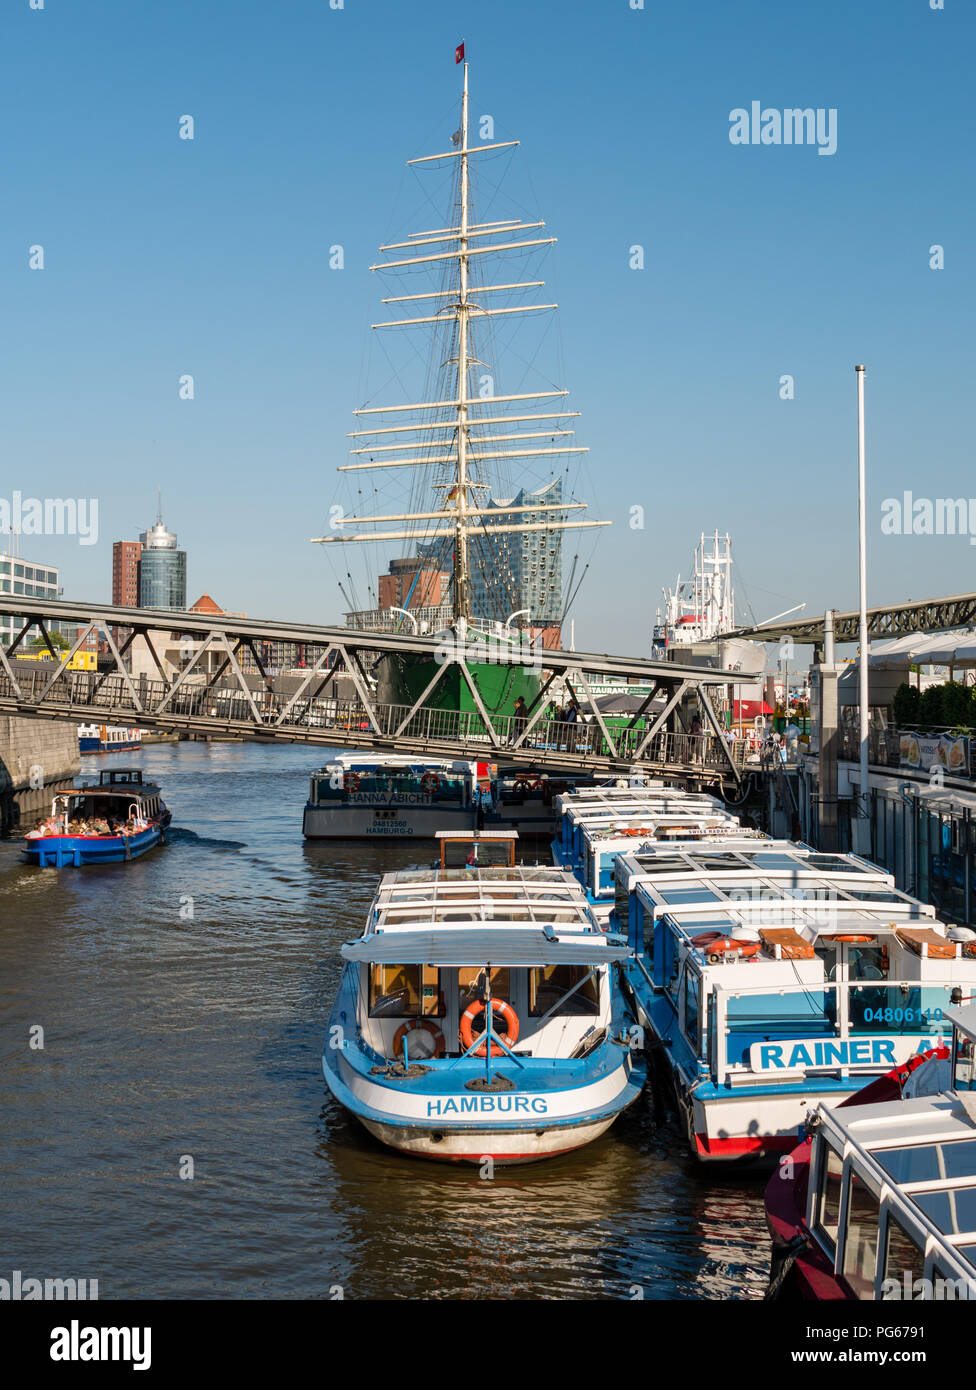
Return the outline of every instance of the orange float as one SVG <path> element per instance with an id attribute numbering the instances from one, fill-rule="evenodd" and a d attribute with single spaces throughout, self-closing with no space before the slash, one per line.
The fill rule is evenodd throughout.
<path id="1" fill-rule="evenodd" d="M 463 1013 L 460 1024 L 459 1035 L 462 1046 L 466 1053 L 475 1041 L 473 1027 L 474 1020 L 484 1012 L 486 1005 L 482 1000 L 475 1000 Z M 491 1008 L 507 1025 L 506 1043 L 511 1046 L 517 1041 L 519 1034 L 519 1019 L 511 1005 L 504 1000 L 491 999 Z M 505 1049 L 493 1041 L 491 1051 L 493 1057 L 505 1055 Z M 476 1057 L 487 1057 L 487 1044 L 483 1043 L 473 1054 Z"/>

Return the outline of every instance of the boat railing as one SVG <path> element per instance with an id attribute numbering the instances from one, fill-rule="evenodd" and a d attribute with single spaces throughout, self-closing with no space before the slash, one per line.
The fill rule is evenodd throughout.
<path id="1" fill-rule="evenodd" d="M 700 1055 L 708 1058 L 716 1085 L 734 1084 L 737 1078 L 753 1080 L 757 1072 L 769 1079 L 797 1072 L 847 1075 L 884 1070 L 907 1057 L 891 1055 L 892 1049 L 871 1047 L 871 1040 L 936 1038 L 948 1035 L 951 1025 L 946 1013 L 958 999 L 958 985 L 885 978 L 769 986 L 714 985 L 710 991 L 707 1023 Z M 867 1048 L 842 1051 L 815 1050 L 817 1044 L 868 1044 Z M 811 1061 L 790 1068 L 792 1049 L 800 1046 L 807 1049 Z"/>

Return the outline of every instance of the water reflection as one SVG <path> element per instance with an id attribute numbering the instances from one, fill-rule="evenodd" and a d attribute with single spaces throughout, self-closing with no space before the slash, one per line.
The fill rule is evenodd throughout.
<path id="1" fill-rule="evenodd" d="M 21 866 L 16 843 L 0 844 L 0 973 L 5 991 L 0 1040 L 5 1058 L 0 1233 L 9 1266 L 38 1274 L 98 1277 L 103 1297 L 328 1297 L 340 1286 L 347 1298 L 743 1298 L 761 1294 L 766 1266 L 761 1176 L 703 1172 L 684 1157 L 680 1129 L 661 1098 L 649 1091 L 599 1142 L 579 1152 L 481 1179 L 478 1170 L 395 1156 L 366 1134 L 328 1095 L 321 1074 L 321 1047 L 340 968 L 338 946 L 360 932 L 379 873 L 433 857 L 433 845 L 302 843 L 301 818 L 309 772 L 324 760 L 320 749 L 178 743 L 112 756 L 112 765 L 141 765 L 158 779 L 175 816 L 170 843 L 130 865 L 58 871 Z M 46 1030 L 42 1054 L 27 1048 L 28 1029 L 39 1022 Z M 193 1158 L 193 1180 L 178 1175 L 185 1155 Z M 88 773 L 109 763 L 91 758 Z"/>

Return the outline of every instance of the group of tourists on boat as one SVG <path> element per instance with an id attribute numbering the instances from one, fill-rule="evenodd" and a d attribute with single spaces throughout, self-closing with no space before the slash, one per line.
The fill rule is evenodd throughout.
<path id="1" fill-rule="evenodd" d="M 123 821 L 112 816 L 66 819 L 62 817 L 51 816 L 46 819 L 38 819 L 25 838 L 34 840 L 50 836 L 104 836 L 135 835 L 146 829 L 149 822 L 140 816 L 131 816 Z"/>

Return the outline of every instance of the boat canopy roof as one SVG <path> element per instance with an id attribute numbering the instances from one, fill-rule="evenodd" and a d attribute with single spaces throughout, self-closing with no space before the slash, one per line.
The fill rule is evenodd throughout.
<path id="1" fill-rule="evenodd" d="M 688 936 L 703 930 L 729 931 L 738 927 L 793 926 L 809 938 L 841 934 L 890 935 L 916 922 L 932 923 L 936 909 L 895 888 L 893 876 L 858 856 L 823 854 L 783 841 L 755 845 L 663 846 L 623 858 L 622 870 L 648 909 L 658 917 L 666 917 Z"/>
<path id="2" fill-rule="evenodd" d="M 415 772 L 418 776 L 428 772 L 444 772 L 467 773 L 472 772 L 476 766 L 474 762 L 467 760 L 440 760 L 408 755 L 382 754 L 340 753 L 329 763 L 319 769 L 319 776 L 335 770 L 383 773 L 384 769 L 393 772 Z"/>
<path id="3" fill-rule="evenodd" d="M 944 1016 L 968 1039 L 976 1041 L 976 1003 L 971 1003 L 963 1006 L 946 1010 Z"/>
<path id="4" fill-rule="evenodd" d="M 679 814 L 720 815 L 730 820 L 734 819 L 719 799 L 706 794 L 692 793 L 673 787 L 634 787 L 602 788 L 564 793 L 557 799 L 557 810 L 576 824 L 613 820 L 628 816 L 646 814 L 656 811 L 660 814 Z"/>
<path id="5" fill-rule="evenodd" d="M 375 932 L 342 946 L 341 953 L 346 960 L 355 962 L 468 966 L 511 966 L 538 967 L 555 964 L 600 965 L 627 959 L 633 954 L 623 939 L 600 932 L 584 931 L 558 934 L 550 928 L 479 926 L 422 929 L 417 927 L 393 932 Z"/>
<path id="6" fill-rule="evenodd" d="M 883 1199 L 902 1226 L 927 1257 L 933 1253 L 970 1282 L 976 1277 L 976 1122 L 972 1092 L 944 1092 L 938 1095 L 848 1107 L 818 1107 L 821 1134 L 836 1151 L 843 1155 L 877 1199 Z"/>

